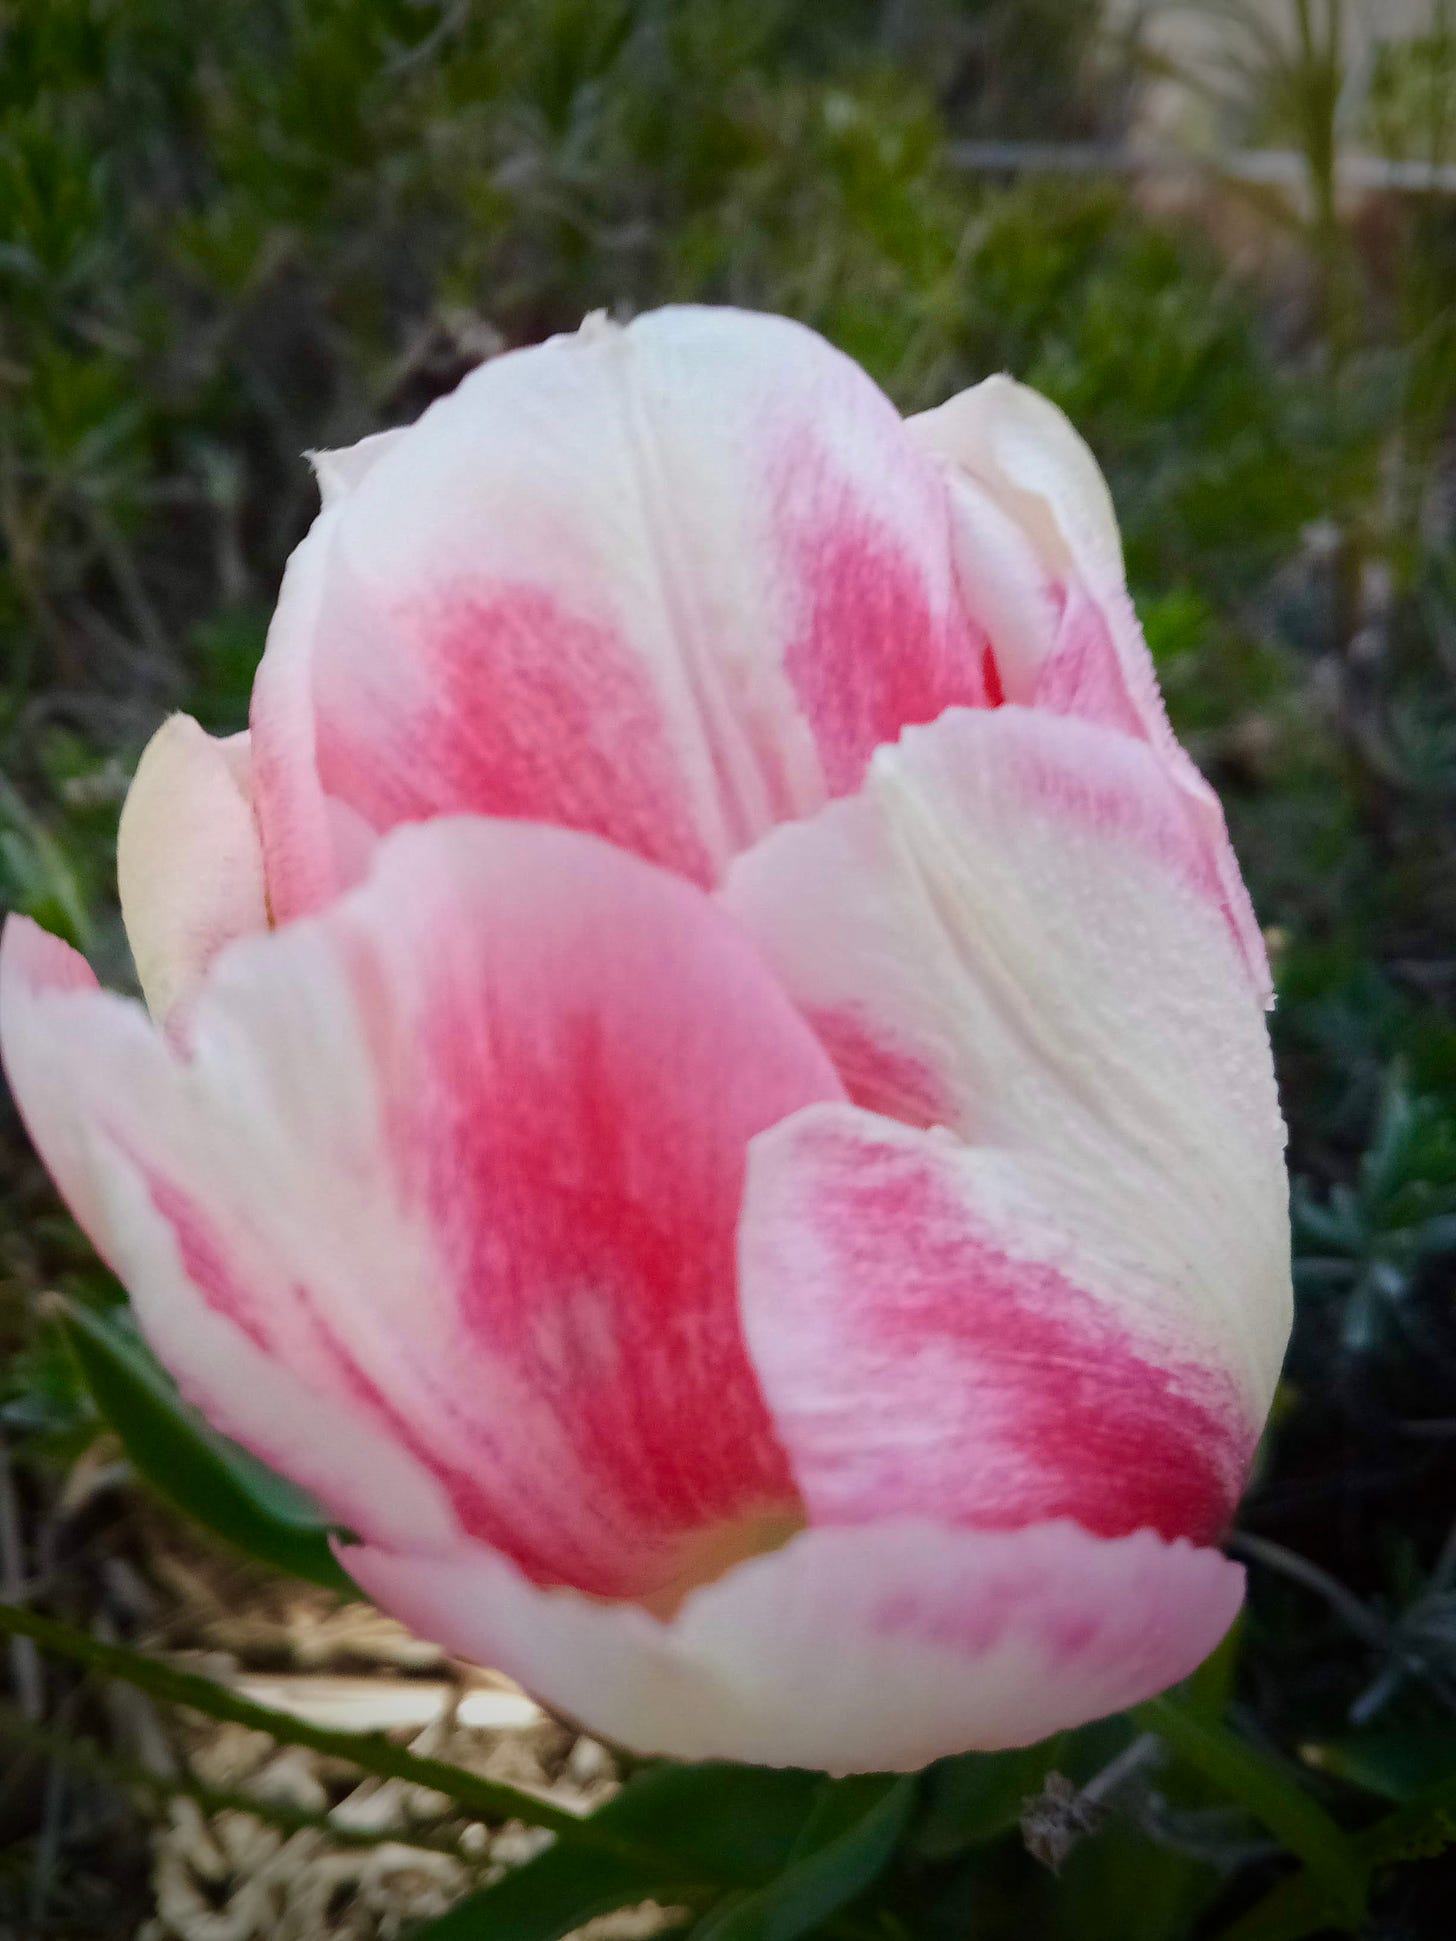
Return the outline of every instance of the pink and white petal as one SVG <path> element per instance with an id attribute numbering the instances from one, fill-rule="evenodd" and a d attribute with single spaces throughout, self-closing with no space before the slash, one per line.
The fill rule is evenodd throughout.
<path id="1" fill-rule="evenodd" d="M 118 834 L 118 884 L 123 918 L 142 989 L 154 1018 L 162 1021 L 187 999 L 220 949 L 238 937 L 267 928 L 268 918 L 261 847 L 252 812 L 247 735 L 216 741 L 187 715 L 175 714 L 155 733 L 143 754 L 122 809 Z"/>
<path id="2" fill-rule="evenodd" d="M 280 924 L 319 909 L 341 891 L 345 881 L 335 843 L 337 808 L 326 796 L 318 772 L 311 644 L 331 598 L 331 573 L 342 507 L 333 501 L 326 506 L 288 561 L 264 654 L 254 681 L 250 710 L 254 807 L 261 839 L 270 911 Z"/>
<path id="3" fill-rule="evenodd" d="M 1113 501 L 1097 461 L 1068 418 L 1049 398 L 1003 374 L 995 374 L 936 408 L 909 419 L 909 429 L 919 441 L 987 491 L 1026 533 L 1049 570 L 1065 582 L 1075 576 L 1098 588 L 1123 579 L 1122 548 Z"/>
<path id="4" fill-rule="evenodd" d="M 83 958 L 27 920 L 11 917 L 0 945 L 0 1045 L 7 1079 L 36 1149 L 99 1253 L 130 1288 L 146 1335 L 188 1396 L 214 1424 L 317 1495 L 342 1522 L 380 1542 L 446 1544 L 460 1531 L 447 1496 L 431 1471 L 384 1433 L 376 1415 L 305 1381 L 268 1351 L 252 1324 L 247 1302 L 269 1291 L 231 1289 L 227 1276 L 250 1270 L 227 1207 L 214 1199 L 209 1171 L 223 1164 L 199 1091 L 137 1004 L 100 989 Z"/>
<path id="5" fill-rule="evenodd" d="M 1190 1335 L 1169 1292 L 1128 1241 L 1089 1216 L 1084 1185 L 1037 1157 L 960 1145 L 943 1133 L 917 1131 L 847 1105 L 811 1108 L 754 1140 L 740 1233 L 741 1300 L 749 1349 L 813 1525 L 865 1524 L 919 1516 L 971 1529 L 1015 1529 L 1064 1517 L 1107 1539 L 1150 1528 L 1167 1539 L 1216 1540 L 1242 1491 L 1261 1424 L 1199 1331 Z"/>
<path id="6" fill-rule="evenodd" d="M 1273 982 L 1262 932 L 1232 846 L 1219 799 L 1172 734 L 1135 610 L 1125 588 L 1112 589 L 1100 602 L 1076 584 L 1069 589 L 1056 637 L 1039 671 L 1033 700 L 1039 708 L 1095 721 L 1145 739 L 1157 751 L 1179 789 L 1189 829 L 1203 850 L 1230 928 L 1238 943 L 1253 988 L 1264 1008 L 1273 1007 Z"/>
<path id="7" fill-rule="evenodd" d="M 85 956 L 29 919 L 11 913 L 0 932 L 0 1054 L 7 1083 L 38 1152 L 83 1227 L 94 1235 L 101 1213 L 91 1180 L 89 1149 L 68 1086 L 54 1082 L 50 1066 L 50 1032 L 46 1024 L 62 1001 L 101 992 L 98 982 Z"/>
<path id="8" fill-rule="evenodd" d="M 920 1127 L 944 1125 L 963 1140 L 1054 1166 L 1065 1219 L 1138 1269 L 1127 1296 L 1161 1312 L 1190 1360 L 1228 1370 L 1256 1423 L 1271 1400 L 1291 1316 L 1283 1136 L 1265 1027 L 1210 864 L 1156 755 L 1142 743 L 1084 722 L 1008 706 L 989 712 L 956 711 L 878 755 L 862 793 L 775 834 L 735 864 L 722 894 L 832 1050 L 849 1047 L 842 1074 L 855 1102 Z"/>
<path id="9" fill-rule="evenodd" d="M 645 1752 L 849 1771 L 916 1769 L 942 1755 L 1023 1745 L 1138 1702 L 1188 1674 L 1217 1645 L 1241 1604 L 1244 1572 L 1215 1551 L 1164 1542 L 1150 1532 L 1107 1542 L 1064 1522 L 1009 1533 L 957 1530 L 921 1520 L 854 1529 L 811 1529 L 691 1595 L 673 1622 L 661 1624 L 640 1610 L 538 1589 L 482 1545 L 439 1558 L 350 1548 L 349 1571 L 387 1609 L 458 1655 L 501 1667 L 550 1705 L 607 1738 Z"/>
<path id="10" fill-rule="evenodd" d="M 999 624 L 992 629 L 1006 699 L 1080 714 L 1153 740 L 1171 760 L 1186 763 L 1168 727 L 1153 667 L 1127 596 L 1121 543 L 1113 501 L 1097 461 L 1064 413 L 1046 397 L 1000 373 L 907 422 L 911 434 L 946 466 L 963 594 L 977 618 L 988 599 Z"/>
<path id="11" fill-rule="evenodd" d="M 1266 1004 L 1272 1001 L 1272 986 L 1262 937 L 1234 858 L 1217 798 L 1171 731 L 1152 660 L 1127 589 L 1116 514 L 1105 480 L 1090 449 L 1058 407 L 1040 393 L 998 374 L 908 423 L 911 434 L 946 467 L 961 591 L 972 620 L 988 632 L 1005 699 L 1077 715 L 1146 739 L 1157 751 L 1186 796 L 1185 813 L 1208 854 L 1255 986 Z"/>
<path id="12" fill-rule="evenodd" d="M 306 542 L 324 571 L 320 598 L 288 598 L 272 629 L 255 713 L 270 880 L 298 795 L 321 787 L 378 829 L 461 809 L 588 829 L 705 884 L 767 828 L 857 784 L 872 749 L 905 725 L 984 698 L 980 646 L 959 615 L 942 478 L 867 376 L 807 330 L 782 319 L 685 307 L 646 315 L 624 329 L 596 318 L 579 333 L 489 361 L 380 455 L 323 516 L 339 522 L 327 546 Z M 293 732 L 304 689 L 315 720 L 311 737 Z"/>
<path id="13" fill-rule="evenodd" d="M 999 705 L 1004 701 L 1035 703 L 1041 672 L 1057 640 L 1067 599 L 1063 584 L 1053 575 L 1025 529 L 981 484 L 957 472 L 944 480 L 951 523 L 953 557 L 961 601 L 974 637 L 983 641 L 983 671 L 988 705 Z"/>
<path id="14" fill-rule="evenodd" d="M 353 1410 L 436 1479 L 463 1528 L 504 1548 L 535 1576 L 611 1595 L 649 1595 L 760 1540 L 762 1520 L 798 1516 L 798 1503 L 744 1351 L 737 1310 L 734 1242 L 748 1138 L 806 1103 L 839 1094 L 830 1061 L 731 921 L 689 884 L 588 836 L 532 825 L 460 819 L 400 831 L 378 849 L 370 880 L 317 918 L 235 946 L 218 961 L 189 1018 L 188 1053 L 165 1064 L 176 1107 L 147 1106 L 147 1086 L 105 1088 L 81 1036 L 48 1046 L 48 1083 L 74 1096 L 78 1118 L 120 1147 L 172 1229 L 198 1304 L 222 1315 L 309 1392 Z M 145 1328 L 155 1301 L 149 1259 L 132 1292 Z"/>

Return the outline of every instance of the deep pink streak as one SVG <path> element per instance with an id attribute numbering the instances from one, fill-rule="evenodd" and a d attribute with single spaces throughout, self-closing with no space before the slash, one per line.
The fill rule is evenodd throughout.
<path id="1" fill-rule="evenodd" d="M 317 760 L 324 790 L 353 807 L 380 833 L 400 823 L 458 811 L 543 821 L 591 832 L 708 885 L 716 871 L 697 827 L 694 806 L 649 676 L 632 648 L 605 626 L 571 613 L 541 587 L 505 582 L 483 589 L 435 589 L 385 619 L 385 637 L 408 673 L 359 666 L 349 653 L 322 648 L 318 674 Z"/>
<path id="2" fill-rule="evenodd" d="M 403 1339 L 415 1429 L 481 1486 L 470 1501 L 446 1479 L 462 1521 L 538 1578 L 609 1596 L 644 1594 L 675 1575 L 681 1541 L 726 1520 L 797 1510 L 797 1494 L 742 1341 L 735 1240 L 749 1138 L 815 1099 L 843 1096 L 827 1056 L 738 930 L 698 891 L 618 853 L 557 830 L 468 831 L 487 872 L 472 896 L 440 893 L 419 949 L 386 973 L 376 939 L 346 935 L 348 978 L 385 1107 L 385 1136 L 406 1217 L 430 1233 L 441 1276 L 421 1357 Z"/>
<path id="3" fill-rule="evenodd" d="M 879 1373 L 879 1388 L 867 1388 L 851 1470 L 830 1520 L 873 1520 L 898 1513 L 935 1514 L 971 1527 L 1003 1530 L 1065 1515 L 1098 1536 L 1115 1537 L 1142 1528 L 1208 1543 L 1223 1529 L 1236 1498 L 1251 1438 L 1231 1382 L 1207 1368 L 1153 1363 L 1140 1354 L 1105 1308 L 1058 1269 L 1014 1257 L 1003 1236 L 980 1225 L 934 1151 L 875 1150 L 858 1137 L 819 1126 L 806 1185 L 825 1280 L 842 1288 L 839 1319 L 848 1366 Z M 928 1446 L 926 1418 L 902 1422 L 895 1367 L 937 1373 L 938 1388 L 925 1404 L 947 1432 Z M 822 1517 L 827 1509 L 789 1429 L 810 1505 Z"/>
<path id="4" fill-rule="evenodd" d="M 856 790 L 875 747 L 894 742 L 905 727 L 931 722 L 952 705 L 987 705 L 983 666 L 990 643 L 964 616 L 953 586 L 949 557 L 948 510 L 942 485 L 932 470 L 907 481 L 904 451 L 886 448 L 886 467 L 897 494 L 916 498 L 913 535 L 890 524 L 872 502 L 858 503 L 845 492 L 829 500 L 812 489 L 813 480 L 833 475 L 830 460 L 803 437 L 783 457 L 776 492 L 777 520 L 791 584 L 799 588 L 799 615 L 785 652 L 785 668 L 814 734 L 832 795 Z"/>
<path id="5" fill-rule="evenodd" d="M 641 1070 L 635 1107 L 656 1124 L 657 1153 L 650 1156 L 623 1134 L 624 1101 L 632 1090 L 619 1049 L 607 1045 L 599 1021 L 583 1015 L 532 1041 L 514 1036 L 509 1018 L 470 1015 L 448 1003 L 436 1007 L 423 1094 L 433 1101 L 434 1128 L 411 1133 L 411 1163 L 452 1258 L 465 1337 L 480 1333 L 568 1432 L 594 1496 L 626 1513 L 620 1570 L 606 1574 L 591 1527 L 580 1541 L 573 1525 L 591 1506 L 571 1501 L 581 1486 L 562 1478 L 561 1501 L 514 1501 L 466 1513 L 468 1524 L 538 1575 L 605 1595 L 631 1594 L 642 1548 L 662 1547 L 708 1523 L 794 1502 L 796 1491 L 742 1345 L 736 1311 L 734 1239 L 743 1163 L 701 1165 L 702 1131 L 662 1105 L 658 1073 Z M 477 1426 L 483 1474 L 510 1472 L 512 1459 L 495 1444 L 527 1429 L 482 1418 Z M 473 1109 L 448 1075 L 497 1073 L 494 1105 Z"/>
<path id="6" fill-rule="evenodd" d="M 989 708 L 998 708 L 1004 705 L 1006 697 L 999 667 L 993 647 L 988 640 L 982 652 L 982 683 L 985 695 L 985 705 Z"/>

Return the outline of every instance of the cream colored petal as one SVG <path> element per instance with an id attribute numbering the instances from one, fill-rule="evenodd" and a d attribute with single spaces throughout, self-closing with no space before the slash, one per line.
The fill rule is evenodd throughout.
<path id="1" fill-rule="evenodd" d="M 249 797 L 248 739 L 245 734 L 221 741 L 206 734 L 192 718 L 177 713 L 161 726 L 144 752 L 123 808 L 118 837 L 118 882 L 123 918 L 144 995 L 154 1017 L 164 1021 L 194 989 L 217 952 L 235 938 L 267 927 L 268 918 L 262 855 Z"/>
<path id="2" fill-rule="evenodd" d="M 1048 567 L 1062 575 L 1070 565 L 1098 587 L 1124 576 L 1116 509 L 1096 458 L 1063 411 L 1042 394 L 1002 373 L 907 421 L 916 440 L 978 484 L 1025 528 Z"/>

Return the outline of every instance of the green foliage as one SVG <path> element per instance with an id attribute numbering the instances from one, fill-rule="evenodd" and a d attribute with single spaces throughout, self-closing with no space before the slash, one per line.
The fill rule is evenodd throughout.
<path id="1" fill-rule="evenodd" d="M 1392 1330 L 1407 1335 L 1414 1328 L 1416 1352 L 1422 1349 L 1419 1291 L 1427 1269 L 1456 1252 L 1456 1124 L 1438 1098 L 1413 1096 L 1400 1074 L 1392 1073 L 1370 1138 L 1351 1181 L 1335 1181 L 1324 1198 L 1316 1198 L 1305 1180 L 1296 1181 L 1294 1209 L 1298 1286 L 1310 1304 L 1332 1300 L 1338 1305 L 1341 1344 L 1348 1353 L 1371 1353 L 1387 1345 Z"/>
<path id="2" fill-rule="evenodd" d="M 792 1941 L 820 1931 L 826 1920 L 857 1899 L 886 1871 L 915 1804 L 916 1784 L 913 1778 L 871 1774 L 831 1781 L 822 1788 L 780 1870 L 766 1886 L 725 1900 L 693 1929 L 700 1941 Z"/>
<path id="3" fill-rule="evenodd" d="M 712 1764 L 656 1767 L 634 1779 L 591 1818 L 591 1827 L 621 1843 L 622 1855 L 584 1850 L 565 1840 L 467 1899 L 417 1933 L 416 1941 L 555 1941 L 597 1915 L 647 1899 L 703 1907 L 691 1933 L 704 1941 L 797 1941 L 862 1892 L 887 1865 L 914 1800 L 914 1781 L 879 1774 L 836 1782 L 805 1772 Z"/>
<path id="4" fill-rule="evenodd" d="M 1025 1801 L 1038 1793 L 1064 1753 L 1064 1734 L 1030 1747 L 996 1754 L 971 1754 L 938 1762 L 927 1774 L 925 1806 L 914 1830 L 913 1845 L 916 1851 L 934 1862 L 1002 1837 L 1019 1825 Z"/>
<path id="5" fill-rule="evenodd" d="M 74 1303 L 65 1310 L 63 1329 L 84 1381 L 101 1414 L 120 1439 L 135 1469 L 179 1508 L 208 1529 L 274 1568 L 348 1595 L 354 1587 L 332 1555 L 327 1524 L 304 1494 L 213 1430 L 186 1403 L 125 1318 Z"/>

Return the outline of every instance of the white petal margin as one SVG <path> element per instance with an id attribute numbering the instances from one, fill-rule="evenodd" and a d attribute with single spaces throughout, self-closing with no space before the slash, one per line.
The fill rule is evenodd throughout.
<path id="1" fill-rule="evenodd" d="M 380 1604 L 453 1653 L 506 1670 L 549 1706 L 612 1741 L 640 1750 L 690 1759 L 720 1758 L 848 1772 L 916 1769 L 942 1755 L 1023 1745 L 1138 1702 L 1189 1674 L 1222 1638 L 1242 1602 L 1243 1571 L 1218 1552 L 1144 1533 L 1102 1541 L 1068 1522 L 1047 1523 L 1014 1533 L 969 1532 L 920 1520 L 871 1527 L 809 1530 L 692 1594 L 667 1624 L 634 1606 L 605 1604 L 533 1586 L 499 1556 L 478 1545 L 441 1558 L 352 1546 L 339 1552 L 351 1574 Z"/>
<path id="2" fill-rule="evenodd" d="M 407 427 L 394 427 L 367 436 L 348 447 L 313 451 L 308 454 L 318 483 L 322 502 L 325 507 L 346 496 L 356 488 L 380 459 L 386 456 L 407 434 Z"/>
<path id="3" fill-rule="evenodd" d="M 253 1341 L 247 1329 L 198 1300 L 173 1223 L 162 1216 L 142 1175 L 107 1128 L 146 1126 L 154 1143 L 192 1152 L 205 1173 L 212 1142 L 198 1098 L 177 1084 L 172 1056 L 138 1004 L 100 989 L 80 955 L 24 918 L 10 917 L 0 944 L 0 1016 L 5 1074 L 32 1140 L 78 1220 L 106 1262 L 133 1290 L 145 1331 L 184 1392 L 218 1428 L 244 1442 L 307 1489 L 325 1498 L 348 1526 L 400 1541 L 449 1543 L 460 1526 L 432 1473 L 379 1433 L 368 1417 L 311 1388 Z"/>
<path id="4" fill-rule="evenodd" d="M 878 753 L 861 793 L 776 833 L 736 862 L 721 893 L 833 1051 L 856 1103 L 1054 1168 L 1063 1225 L 1124 1270 L 1105 1289 L 1144 1340 L 1151 1330 L 1180 1342 L 1184 1357 L 1230 1373 L 1254 1422 L 1263 1421 L 1277 1380 L 1291 1315 L 1284 1137 L 1266 1029 L 1209 862 L 1162 764 L 1147 744 L 1079 720 L 1007 706 L 990 712 L 955 711 Z"/>
<path id="5" fill-rule="evenodd" d="M 154 1018 L 162 1022 L 196 985 L 217 952 L 235 938 L 268 926 L 261 846 L 252 813 L 248 736 L 213 739 L 190 716 L 175 714 L 162 725 L 145 749 L 123 806 L 118 835 L 118 883 L 123 919 L 143 991 Z"/>
<path id="6" fill-rule="evenodd" d="M 1221 895 L 1263 1003 L 1272 1003 L 1272 984 L 1259 927 L 1233 855 L 1216 795 L 1176 739 L 1167 718 L 1154 665 L 1128 591 L 1119 531 L 1111 494 L 1093 453 L 1060 408 L 1031 388 L 999 373 L 907 423 L 912 438 L 939 459 L 948 476 L 958 574 L 969 613 L 989 632 L 1007 699 L 1097 720 L 1147 739 L 1170 769 L 1187 798 L 1187 812 L 1219 877 Z"/>
<path id="7" fill-rule="evenodd" d="M 1098 587 L 1123 580 L 1123 558 L 1116 514 L 1107 484 L 1092 452 L 1065 414 L 1044 395 L 999 373 L 907 423 L 923 445 L 947 459 L 986 490 L 1024 530 L 1044 562 L 1064 577 L 1074 571 Z"/>

